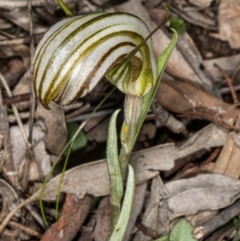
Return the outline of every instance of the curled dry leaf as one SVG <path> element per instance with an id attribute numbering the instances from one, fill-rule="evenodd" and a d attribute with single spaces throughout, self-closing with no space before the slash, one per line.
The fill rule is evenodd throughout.
<path id="1" fill-rule="evenodd" d="M 239 163 L 240 149 L 236 144 L 234 140 L 232 138 L 229 134 L 219 156 L 214 164 L 212 171 L 215 173 L 218 173 L 223 174 L 227 176 L 235 178 L 239 178 L 240 174 L 240 167 Z"/>
<path id="2" fill-rule="evenodd" d="M 238 112 L 236 107 L 228 104 L 208 94 L 199 88 L 196 87 L 191 84 L 181 81 L 162 81 L 157 91 L 155 98 L 159 101 L 162 106 L 171 111 L 185 115 L 190 116 L 197 116 L 214 122 L 230 129 L 234 129 L 236 121 L 238 116 Z"/>
<path id="3" fill-rule="evenodd" d="M 44 124 L 42 121 L 38 121 L 35 125 L 34 123 L 33 132 L 33 151 L 36 162 L 37 160 L 39 170 L 43 173 L 39 174 L 34 177 L 36 178 L 42 174 L 45 176 L 51 168 L 50 163 L 50 156 L 46 153 L 45 146 L 44 142 L 43 141 L 44 138 L 46 133 L 46 129 Z M 14 126 L 10 128 L 10 131 L 12 146 L 13 159 L 16 171 L 20 172 L 22 166 L 24 162 L 26 151 L 25 143 L 23 139 L 22 134 L 18 126 Z M 28 134 L 28 125 L 25 125 L 24 128 L 27 134 Z M 32 178 L 33 174 L 34 173 L 29 173 L 32 175 L 30 175 Z M 35 169 L 32 165 L 33 169 L 30 170 L 32 171 Z"/>
<path id="4" fill-rule="evenodd" d="M 64 147 L 66 140 L 67 136 L 66 121 L 65 123 L 64 113 L 62 107 L 52 102 L 49 106 L 51 108 L 50 110 L 46 110 L 40 103 L 38 103 L 37 110 L 35 114 L 36 118 L 39 119 L 43 119 L 45 123 L 47 131 L 46 130 L 45 142 L 47 150 L 52 154 L 58 155 L 62 150 Z"/>

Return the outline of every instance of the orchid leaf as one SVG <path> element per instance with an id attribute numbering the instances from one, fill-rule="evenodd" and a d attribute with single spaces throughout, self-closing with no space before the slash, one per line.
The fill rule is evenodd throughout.
<path id="1" fill-rule="evenodd" d="M 120 211 L 122 198 L 123 196 L 123 182 L 121 168 L 119 163 L 118 154 L 117 134 L 116 123 L 117 116 L 120 110 L 116 110 L 113 114 L 110 120 L 108 131 L 107 146 L 106 157 L 107 155 L 107 162 L 109 173 L 111 188 L 110 202 L 111 204 L 112 224 L 113 228 L 114 228 L 118 219 Z"/>
<path id="2" fill-rule="evenodd" d="M 113 231 L 109 240 L 110 241 L 122 241 L 126 232 L 128 225 L 129 220 L 134 200 L 135 188 L 135 180 L 134 171 L 131 165 L 129 163 L 128 168 L 128 175 L 126 188 L 123 202 L 120 214 L 115 227 Z"/>

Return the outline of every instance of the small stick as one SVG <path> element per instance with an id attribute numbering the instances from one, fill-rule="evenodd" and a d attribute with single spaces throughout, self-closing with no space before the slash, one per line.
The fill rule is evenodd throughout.
<path id="1" fill-rule="evenodd" d="M 25 131 L 21 120 L 19 114 L 18 110 L 15 105 L 12 105 L 12 108 L 16 118 L 18 124 L 23 136 L 25 142 L 27 146 L 27 147 L 31 147 L 31 145 L 28 141 L 28 139 Z M 9 97 L 12 97 L 12 94 L 10 88 L 9 88 L 5 79 L 3 75 L 0 72 L 0 80 L 1 80 L 3 85 L 6 90 Z"/>
<path id="2" fill-rule="evenodd" d="M 196 239 L 200 239 L 208 235 L 220 227 L 226 224 L 240 213 L 240 200 L 237 200 L 236 202 L 221 212 L 216 216 L 202 224 L 202 225 L 195 228 L 193 234 Z"/>
<path id="3" fill-rule="evenodd" d="M 42 235 L 38 232 L 27 227 L 19 223 L 12 221 L 10 221 L 9 224 L 11 226 L 19 229 L 27 233 L 36 237 L 40 239 L 42 238 Z"/>
<path id="4" fill-rule="evenodd" d="M 27 37 L 17 38 L 9 40 L 6 40 L 0 41 L 0 47 L 12 46 L 16 46 L 24 44 L 29 44 L 30 42 L 30 38 L 28 35 Z M 35 34 L 34 37 L 35 42 L 37 42 L 38 43 L 42 38 L 44 34 L 45 33 L 40 33 L 42 34 Z"/>
<path id="5" fill-rule="evenodd" d="M 28 93 L 24 94 L 22 94 L 10 97 L 7 97 L 3 98 L 3 103 L 7 105 L 11 105 L 17 103 L 28 101 L 29 101 L 30 97 L 30 94 Z"/>
<path id="6" fill-rule="evenodd" d="M 5 218 L 0 225 L 0 234 L 2 233 L 6 226 L 17 211 L 26 205 L 34 201 L 38 198 L 39 194 L 38 192 L 36 193 L 17 206 L 11 210 Z"/>
<path id="7" fill-rule="evenodd" d="M 15 167 L 13 161 L 12 150 L 10 133 L 9 128 L 9 124 L 7 115 L 7 111 L 5 105 L 4 107 L 2 101 L 2 97 L 1 86 L 0 89 L 0 134 L 4 135 L 3 136 L 4 149 L 5 157 L 5 167 L 3 172 L 6 176 L 7 178 L 10 182 L 12 186 L 19 190 L 21 189 L 20 184 L 19 186 L 18 176 L 16 172 Z"/>
<path id="8" fill-rule="evenodd" d="M 233 86 L 232 81 L 225 71 L 221 68 L 218 64 L 214 63 L 214 67 L 216 67 L 221 73 L 225 78 L 227 82 L 231 92 L 234 103 L 237 104 L 238 102 L 238 100 L 236 92 Z"/>

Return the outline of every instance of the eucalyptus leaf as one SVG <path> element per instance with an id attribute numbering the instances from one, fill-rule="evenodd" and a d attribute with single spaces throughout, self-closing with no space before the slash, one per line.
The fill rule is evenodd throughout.
<path id="1" fill-rule="evenodd" d="M 189 223 L 184 219 L 183 219 L 176 223 L 171 232 L 169 237 L 169 241 L 196 241 L 198 240 L 194 238 L 192 234 L 193 230 L 193 228 L 191 224 Z"/>

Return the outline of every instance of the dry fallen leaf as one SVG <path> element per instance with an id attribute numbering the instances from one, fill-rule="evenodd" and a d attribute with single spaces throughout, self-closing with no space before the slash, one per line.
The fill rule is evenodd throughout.
<path id="1" fill-rule="evenodd" d="M 161 145 L 141 151 L 136 152 L 131 154 L 130 158 L 130 162 L 135 171 L 136 184 L 140 184 L 158 175 L 160 170 L 171 170 L 174 166 L 175 160 L 186 156 L 197 151 L 223 145 L 224 142 L 227 136 L 227 132 L 213 125 L 210 125 L 206 128 L 205 128 L 194 135 L 181 146 L 177 147 L 173 143 Z M 71 193 L 75 193 L 79 198 L 83 198 L 86 193 L 91 194 L 94 196 L 104 196 L 109 195 L 110 187 L 107 165 L 105 160 L 102 160 L 78 166 L 65 172 L 61 188 L 61 192 Z M 54 201 L 56 197 L 56 191 L 61 177 L 58 175 L 49 182 L 46 187 L 43 198 L 45 200 Z M 39 191 L 33 195 L 37 200 L 39 196 Z M 78 185 L 82 183 L 83 185 Z"/>
<path id="2" fill-rule="evenodd" d="M 163 107 L 173 112 L 182 114 L 188 116 L 196 116 L 204 118 L 219 124 L 227 128 L 231 129 L 235 128 L 235 124 L 238 116 L 238 111 L 236 107 L 232 105 L 226 103 L 210 95 L 199 88 L 196 87 L 189 83 L 181 81 L 166 81 L 162 80 L 160 84 L 155 97 L 160 103 Z"/>
<path id="3" fill-rule="evenodd" d="M 190 3 L 201 8 L 205 8 L 209 7 L 213 0 L 189 0 Z"/>
<path id="4" fill-rule="evenodd" d="M 44 124 L 42 121 L 38 121 L 38 122 L 34 124 L 33 131 L 33 151 L 35 159 L 38 165 L 38 169 L 42 172 L 35 176 L 34 180 L 36 180 L 35 178 L 39 177 L 46 176 L 50 169 L 51 168 L 50 157 L 46 151 L 45 145 L 43 141 L 44 138 L 46 133 L 46 129 Z M 23 139 L 22 134 L 18 126 L 12 126 L 10 129 L 12 148 L 13 159 L 16 171 L 21 172 L 21 166 L 23 165 L 26 152 L 26 148 L 25 143 Z M 28 134 L 28 125 L 25 125 L 24 128 L 27 134 Z M 31 179 L 33 173 L 30 173 Z M 29 171 L 31 172 L 34 170 L 32 169 Z"/>
<path id="5" fill-rule="evenodd" d="M 11 210 L 15 207 L 16 207 L 19 202 L 19 200 L 18 196 L 16 192 L 8 183 L 1 179 L 0 180 L 0 193 L 2 200 L 2 204 L 0 215 L 0 221 L 4 220 L 3 219 L 8 213 Z M 18 214 L 20 213 L 16 213 L 16 216 L 20 215 Z"/>
<path id="6" fill-rule="evenodd" d="M 161 177 L 157 176 L 152 180 L 151 190 L 147 205 L 146 204 L 146 208 L 142 217 L 142 222 L 141 222 L 145 227 L 155 231 L 157 232 L 158 211 L 159 207 L 160 199 L 160 191 L 161 186 L 160 182 L 160 178 Z M 153 239 L 150 237 L 148 237 L 145 235 L 139 230 L 136 234 L 134 238 L 134 241 L 150 241 Z"/>
<path id="7" fill-rule="evenodd" d="M 219 7 L 219 13 L 218 17 L 219 25 L 219 29 L 220 35 L 222 40 L 227 40 L 232 48 L 240 48 L 240 25 L 239 21 L 240 15 L 240 0 L 221 0 Z"/>
<path id="8" fill-rule="evenodd" d="M 233 203 L 240 195 L 240 180 L 232 178 L 219 174 L 202 174 L 195 177 L 187 179 L 183 179 L 170 182 L 166 183 L 166 189 L 168 190 L 170 197 L 168 201 L 169 218 L 172 220 L 183 215 L 190 215 L 195 214 L 201 211 L 212 210 L 218 210 L 227 206 Z"/>

